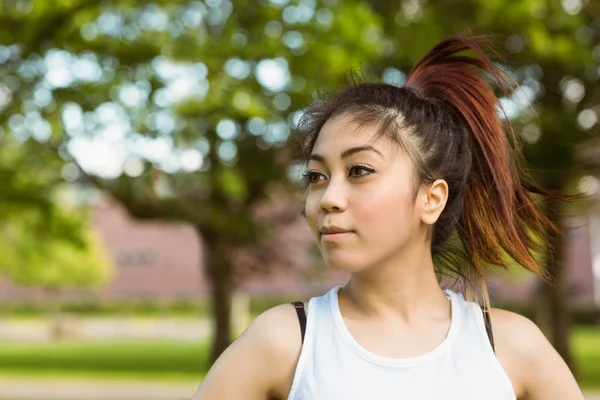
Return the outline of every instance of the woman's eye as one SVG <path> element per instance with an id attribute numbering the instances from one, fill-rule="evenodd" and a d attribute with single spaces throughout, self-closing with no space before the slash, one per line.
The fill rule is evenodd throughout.
<path id="1" fill-rule="evenodd" d="M 319 180 L 320 176 L 320 174 L 312 172 L 309 175 L 309 181 L 312 183 L 317 182 Z"/>
<path id="2" fill-rule="evenodd" d="M 321 174 L 316 172 L 311 171 L 304 173 L 304 180 L 309 183 L 315 183 L 319 181 L 319 176 L 320 178 Z"/>
<path id="3" fill-rule="evenodd" d="M 348 168 L 349 171 L 351 176 L 358 177 L 365 176 L 373 172 L 373 169 L 365 167 L 366 166 L 357 165 L 353 165 Z"/>

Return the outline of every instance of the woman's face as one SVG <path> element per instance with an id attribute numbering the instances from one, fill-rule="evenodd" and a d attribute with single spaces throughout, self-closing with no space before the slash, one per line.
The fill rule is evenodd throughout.
<path id="1" fill-rule="evenodd" d="M 375 128 L 367 126 L 360 128 L 343 115 L 330 119 L 321 129 L 308 162 L 307 176 L 309 184 L 305 207 L 307 221 L 328 266 L 349 272 L 357 272 L 392 257 L 406 247 L 420 225 L 419 208 L 415 207 L 413 187 L 413 165 L 408 155 L 395 143 L 386 137 L 373 141 Z M 323 233 L 328 227 L 331 233 Z"/>

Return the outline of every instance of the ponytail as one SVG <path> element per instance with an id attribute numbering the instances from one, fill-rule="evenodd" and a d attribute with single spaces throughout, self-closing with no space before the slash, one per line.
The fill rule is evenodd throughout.
<path id="1" fill-rule="evenodd" d="M 501 109 L 499 101 L 491 87 L 484 79 L 484 73 L 491 77 L 504 94 L 511 93 L 511 88 L 508 76 L 491 62 L 484 50 L 490 46 L 484 38 L 469 38 L 455 37 L 443 41 L 433 48 L 412 70 L 407 81 L 407 86 L 414 88 L 424 99 L 449 111 L 463 123 L 468 133 L 472 164 L 464 194 L 462 211 L 458 223 L 457 233 L 467 256 L 471 261 L 485 301 L 489 307 L 489 300 L 484 279 L 484 265 L 488 263 L 508 269 L 507 254 L 515 261 L 530 271 L 545 279 L 549 279 L 531 251 L 539 250 L 548 229 L 556 229 L 536 204 L 530 192 L 541 193 L 545 192 L 520 178 L 517 158 L 515 134 L 508 121 L 503 125 L 499 115 Z M 469 50 L 476 52 L 477 58 L 457 54 Z"/>

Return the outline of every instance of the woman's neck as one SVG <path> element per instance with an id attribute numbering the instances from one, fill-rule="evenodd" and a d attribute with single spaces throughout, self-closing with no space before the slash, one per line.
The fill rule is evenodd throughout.
<path id="1" fill-rule="evenodd" d="M 340 290 L 340 303 L 344 303 L 350 308 L 364 317 L 369 317 L 401 320 L 408 323 L 419 316 L 449 312 L 447 295 L 440 288 L 435 272 L 430 252 L 422 252 L 411 257 L 396 258 L 392 260 L 353 274 L 345 287 Z"/>

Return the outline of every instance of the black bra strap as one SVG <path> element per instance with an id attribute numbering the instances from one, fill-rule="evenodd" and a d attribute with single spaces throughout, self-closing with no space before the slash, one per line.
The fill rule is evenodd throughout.
<path id="1" fill-rule="evenodd" d="M 481 307 L 484 318 L 485 326 L 490 343 L 494 352 L 495 352 L 495 348 L 492 330 L 491 319 L 488 310 L 482 305 Z"/>
<path id="2" fill-rule="evenodd" d="M 295 307 L 298 317 L 301 329 L 302 343 L 304 342 L 305 333 L 306 329 L 306 315 L 303 302 L 296 301 L 291 303 Z"/>

